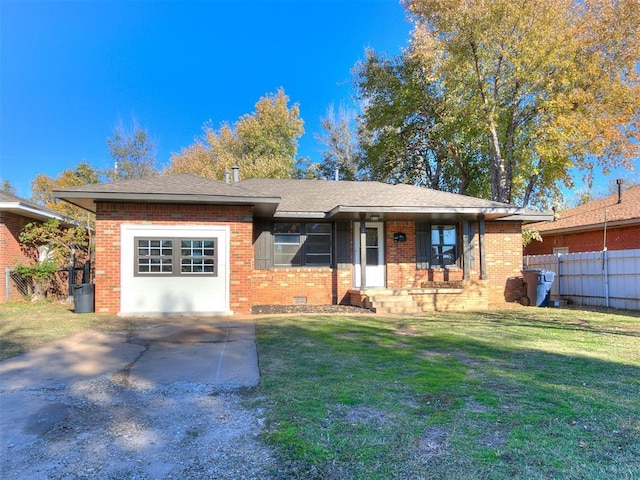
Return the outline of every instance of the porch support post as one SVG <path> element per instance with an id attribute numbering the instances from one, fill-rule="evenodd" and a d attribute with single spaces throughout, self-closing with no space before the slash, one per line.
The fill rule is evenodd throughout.
<path id="1" fill-rule="evenodd" d="M 366 290 L 366 266 L 367 258 L 366 239 L 367 241 L 366 232 L 366 216 L 363 212 L 360 215 L 360 282 L 360 290 Z"/>
<path id="2" fill-rule="evenodd" d="M 483 281 L 487 279 L 486 264 L 485 241 L 485 218 L 483 213 L 478 216 L 479 243 L 480 263 L 480 277 Z"/>
<path id="3" fill-rule="evenodd" d="M 473 253 L 473 249 L 471 228 L 470 223 L 468 219 L 464 218 L 462 222 L 463 232 L 463 276 L 463 280 L 470 280 L 470 272 Z"/>

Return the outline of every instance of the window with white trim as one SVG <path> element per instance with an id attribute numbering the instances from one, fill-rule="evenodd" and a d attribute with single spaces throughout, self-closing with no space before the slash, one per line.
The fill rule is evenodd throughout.
<path id="1" fill-rule="evenodd" d="M 203 275 L 215 276 L 217 272 L 216 251 L 217 239 L 169 238 L 134 238 L 135 248 L 134 276 L 170 276 Z"/>

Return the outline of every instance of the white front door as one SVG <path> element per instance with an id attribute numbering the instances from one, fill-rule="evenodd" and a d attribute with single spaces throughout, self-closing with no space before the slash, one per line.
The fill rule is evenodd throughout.
<path id="1" fill-rule="evenodd" d="M 385 271 L 386 271 L 384 259 L 384 232 L 383 223 L 379 222 L 366 222 L 365 226 L 366 228 L 366 254 L 365 287 L 385 287 Z M 359 224 L 357 222 L 354 230 L 354 248 L 355 270 L 354 280 L 356 289 L 361 287 L 361 271 L 360 258 L 361 238 Z"/>

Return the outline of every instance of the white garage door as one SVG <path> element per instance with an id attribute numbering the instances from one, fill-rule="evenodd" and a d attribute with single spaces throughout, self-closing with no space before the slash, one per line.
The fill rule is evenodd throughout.
<path id="1" fill-rule="evenodd" d="M 192 314 L 205 315 L 230 314 L 229 301 L 229 228 L 225 226 L 188 226 L 121 225 L 121 314 L 155 315 L 170 314 Z"/>

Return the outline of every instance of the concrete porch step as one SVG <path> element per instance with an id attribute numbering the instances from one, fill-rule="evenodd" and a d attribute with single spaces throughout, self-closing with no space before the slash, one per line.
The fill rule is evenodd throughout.
<path id="1" fill-rule="evenodd" d="M 408 292 L 396 291 L 384 291 L 384 292 L 369 294 L 365 302 L 365 307 L 370 309 L 379 314 L 404 314 L 419 313 L 421 310 L 413 298 Z"/>

